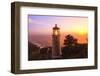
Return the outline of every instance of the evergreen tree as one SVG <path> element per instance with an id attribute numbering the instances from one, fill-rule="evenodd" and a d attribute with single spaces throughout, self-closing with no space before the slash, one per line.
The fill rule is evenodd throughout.
<path id="1" fill-rule="evenodd" d="M 77 43 L 77 39 L 73 37 L 73 36 L 69 34 L 70 35 L 65 36 L 64 45 L 67 46 L 75 46 Z"/>

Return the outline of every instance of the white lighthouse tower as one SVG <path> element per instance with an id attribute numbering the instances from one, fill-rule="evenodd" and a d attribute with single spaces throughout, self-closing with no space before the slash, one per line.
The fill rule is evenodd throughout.
<path id="1" fill-rule="evenodd" d="M 52 58 L 60 58 L 61 57 L 61 53 L 60 42 L 60 28 L 57 27 L 57 25 L 56 23 L 54 28 L 53 26 L 53 30 L 52 41 Z"/>

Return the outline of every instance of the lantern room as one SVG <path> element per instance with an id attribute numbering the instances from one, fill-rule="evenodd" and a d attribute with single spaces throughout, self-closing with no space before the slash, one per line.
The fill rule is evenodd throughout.
<path id="1" fill-rule="evenodd" d="M 57 26 L 57 24 L 55 24 L 55 27 L 53 29 L 53 35 L 60 35 L 60 30 Z"/>

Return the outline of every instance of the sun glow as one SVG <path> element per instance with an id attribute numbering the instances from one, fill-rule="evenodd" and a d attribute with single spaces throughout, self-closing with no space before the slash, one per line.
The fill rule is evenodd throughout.
<path id="1" fill-rule="evenodd" d="M 73 32 L 79 34 L 79 35 L 83 35 L 87 34 L 87 27 L 82 26 L 78 26 L 74 28 L 73 27 Z"/>

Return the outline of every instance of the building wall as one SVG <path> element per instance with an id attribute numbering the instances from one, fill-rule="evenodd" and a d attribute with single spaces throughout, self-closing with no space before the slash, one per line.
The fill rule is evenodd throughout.
<path id="1" fill-rule="evenodd" d="M 52 57 L 55 58 L 59 58 L 61 54 L 60 39 L 60 35 L 57 36 L 53 35 L 52 36 Z"/>

